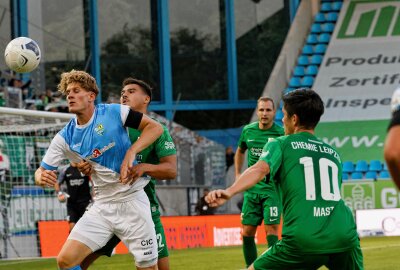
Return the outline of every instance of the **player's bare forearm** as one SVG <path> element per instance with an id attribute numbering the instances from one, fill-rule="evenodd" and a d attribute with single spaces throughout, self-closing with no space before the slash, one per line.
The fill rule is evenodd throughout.
<path id="1" fill-rule="evenodd" d="M 172 180 L 176 178 L 177 174 L 177 159 L 176 155 L 169 155 L 171 156 L 167 156 L 160 159 L 160 163 L 156 165 L 150 164 L 146 164 L 146 174 L 158 180 Z"/>
<path id="2" fill-rule="evenodd" d="M 238 193 L 246 190 L 255 185 L 259 182 L 268 174 L 269 174 L 269 165 L 263 161 L 258 161 L 258 162 L 244 171 L 240 176 L 227 190 L 232 196 Z"/>

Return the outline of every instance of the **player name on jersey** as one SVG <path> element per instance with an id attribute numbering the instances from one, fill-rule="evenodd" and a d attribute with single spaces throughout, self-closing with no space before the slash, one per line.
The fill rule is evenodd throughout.
<path id="1" fill-rule="evenodd" d="M 301 149 L 306 150 L 323 153 L 327 153 L 333 156 L 339 161 L 340 161 L 340 157 L 338 153 L 333 149 L 329 147 L 323 145 L 319 145 L 312 143 L 309 142 L 309 143 L 301 141 L 299 142 L 293 141 L 295 142 L 291 142 L 292 149 L 296 150 L 297 149 Z M 315 143 L 322 144 L 321 142 L 315 141 L 314 140 Z"/>
<path id="2" fill-rule="evenodd" d="M 329 206 L 331 207 L 314 207 L 314 217 L 321 217 L 328 216 L 333 212 L 334 206 Z"/>

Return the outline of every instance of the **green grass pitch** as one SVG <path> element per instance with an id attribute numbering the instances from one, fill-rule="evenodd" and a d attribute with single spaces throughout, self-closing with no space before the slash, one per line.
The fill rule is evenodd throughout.
<path id="1" fill-rule="evenodd" d="M 244 263 L 241 246 L 233 247 L 209 248 L 200 248 L 184 250 L 174 250 L 170 251 L 170 269 L 175 270 L 201 270 L 216 269 L 225 270 L 240 269 L 244 268 Z M 369 238 L 363 238 L 361 241 L 364 257 L 364 263 L 365 269 L 372 270 L 385 270 L 398 269 L 399 265 L 400 243 L 400 237 L 373 237 Z M 55 259 L 25 259 L 23 260 L 0 260 L 0 270 L 7 270 L 11 269 L 16 270 L 52 270 L 57 269 Z M 90 269 L 99 270 L 112 270 L 117 269 L 122 270 L 135 269 L 132 257 L 129 255 L 115 255 L 110 258 L 103 257 L 97 261 Z M 267 246 L 258 246 L 259 254 L 265 250 Z"/>

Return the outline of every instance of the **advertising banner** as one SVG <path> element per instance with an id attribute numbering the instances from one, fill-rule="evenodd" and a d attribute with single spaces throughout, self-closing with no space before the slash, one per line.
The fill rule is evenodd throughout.
<path id="1" fill-rule="evenodd" d="M 398 45 L 400 41 L 400 2 L 391 0 L 353 0 L 344 2 L 342 9 L 325 55 L 313 87 L 319 93 L 325 102 L 326 112 L 322 117 L 322 121 L 334 121 L 384 119 L 390 118 L 390 101 L 392 93 L 400 82 L 400 55 L 398 51 Z"/>
<path id="2" fill-rule="evenodd" d="M 360 236 L 396 236 L 400 236 L 400 209 L 374 209 L 372 210 L 358 210 L 356 213 L 356 217 L 357 229 Z"/>
<path id="3" fill-rule="evenodd" d="M 342 198 L 345 202 L 347 206 L 351 208 L 353 211 L 367 209 L 377 209 L 400 208 L 400 194 L 394 183 L 390 180 L 367 181 L 355 180 L 353 181 L 348 181 L 342 184 Z"/>
<path id="4" fill-rule="evenodd" d="M 336 148 L 342 158 L 342 161 L 351 161 L 355 162 L 358 160 L 370 160 L 377 159 L 383 161 L 383 147 L 386 136 L 386 132 L 389 121 L 387 120 L 375 120 L 371 121 L 356 121 L 320 123 L 317 127 L 315 132 L 316 136 L 320 138 L 325 142 Z"/>

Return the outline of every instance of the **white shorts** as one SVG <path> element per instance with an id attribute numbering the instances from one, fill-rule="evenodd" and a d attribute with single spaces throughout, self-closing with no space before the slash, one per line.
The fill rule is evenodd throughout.
<path id="1" fill-rule="evenodd" d="M 114 234 L 120 238 L 128 248 L 133 255 L 136 263 L 140 267 L 146 267 L 151 266 L 157 263 L 157 244 L 154 224 L 151 216 L 149 200 L 145 192 L 141 190 L 134 193 L 134 197 L 130 201 L 114 203 L 99 203 L 95 202 L 76 224 L 69 236 L 68 239 L 76 240 L 88 246 L 93 252 L 103 247 Z"/>

